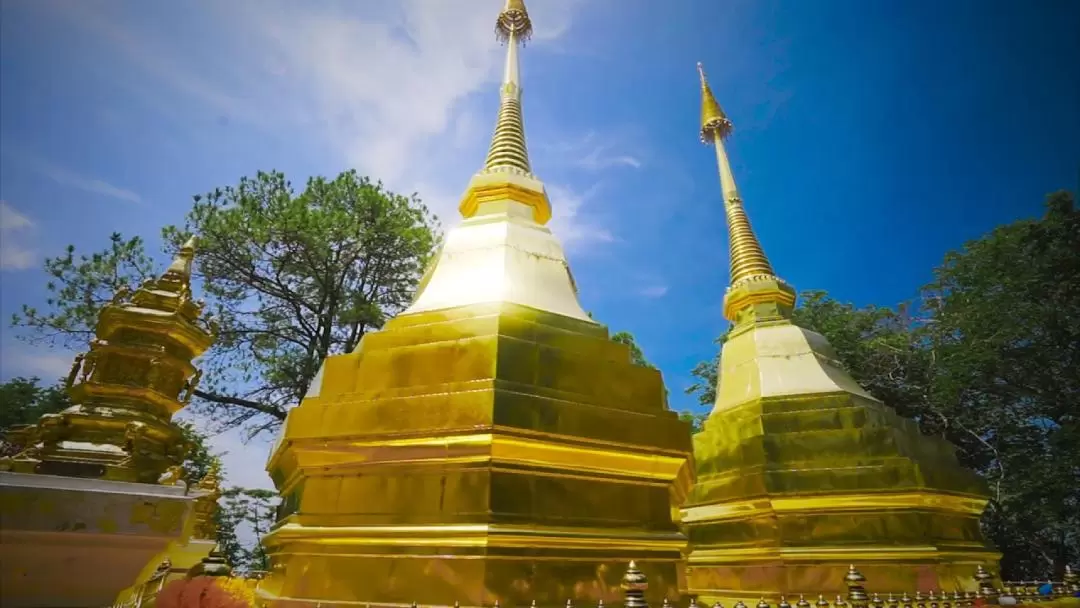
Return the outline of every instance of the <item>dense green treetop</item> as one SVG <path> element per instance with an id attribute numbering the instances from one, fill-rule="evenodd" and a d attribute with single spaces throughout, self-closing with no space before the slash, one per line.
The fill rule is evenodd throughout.
<path id="1" fill-rule="evenodd" d="M 274 430 L 282 421 L 288 408 L 299 403 L 326 355 L 351 351 L 363 335 L 406 306 L 439 238 L 435 220 L 417 198 L 390 193 L 381 186 L 348 170 L 334 179 L 312 178 L 298 194 L 281 173 L 263 173 L 195 198 L 185 225 L 164 227 L 163 238 L 175 250 L 191 234 L 198 235 L 196 262 L 197 291 L 208 301 L 207 310 L 220 326 L 218 341 L 198 363 L 206 373 L 191 408 L 224 429 L 244 425 L 253 433 Z M 81 348 L 91 336 L 98 313 L 120 287 L 132 288 L 157 272 L 139 236 L 127 240 L 115 233 L 106 250 L 77 258 L 70 246 L 63 256 L 46 260 L 49 298 L 43 310 L 28 306 L 11 321 L 27 338 Z"/>

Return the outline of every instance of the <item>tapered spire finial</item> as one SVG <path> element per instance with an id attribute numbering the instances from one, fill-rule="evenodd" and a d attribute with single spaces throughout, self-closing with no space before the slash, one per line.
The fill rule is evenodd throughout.
<path id="1" fill-rule="evenodd" d="M 517 44 L 524 44 L 532 35 L 532 24 L 523 0 L 507 0 L 504 9 L 499 15 L 496 22 L 496 35 L 500 42 L 506 43 L 512 41 Z"/>
<path id="2" fill-rule="evenodd" d="M 500 92 L 500 103 L 496 125 L 483 168 L 475 175 L 459 207 L 463 217 L 469 218 L 478 213 L 481 201 L 510 194 L 516 202 L 533 207 L 533 220 L 542 225 L 551 219 L 550 203 L 541 183 L 532 173 L 526 142 L 521 102 L 522 94 L 518 49 L 532 34 L 532 23 L 523 0 L 507 0 L 496 20 L 495 30 L 497 39 L 507 44 L 504 72 Z"/>
<path id="3" fill-rule="evenodd" d="M 697 66 L 701 83 L 702 101 L 700 134 L 702 141 L 715 146 L 727 221 L 731 264 L 731 282 L 725 297 L 724 316 L 737 324 L 756 319 L 763 320 L 789 317 L 795 301 L 794 290 L 774 274 L 773 269 L 752 229 L 737 188 L 723 141 L 731 132 L 732 124 L 717 102 L 708 84 L 701 62 Z"/>
<path id="4" fill-rule="evenodd" d="M 697 62 L 697 67 L 701 84 L 702 103 L 701 114 L 701 138 L 704 144 L 713 144 L 717 138 L 724 139 L 731 133 L 733 125 L 717 102 L 710 88 L 701 62 Z"/>

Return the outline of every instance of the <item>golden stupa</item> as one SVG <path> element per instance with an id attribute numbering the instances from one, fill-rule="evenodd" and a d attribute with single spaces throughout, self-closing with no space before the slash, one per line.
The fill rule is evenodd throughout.
<path id="1" fill-rule="evenodd" d="M 731 283 L 725 295 L 724 316 L 734 324 L 722 351 L 716 402 L 702 432 L 693 437 L 698 479 L 681 513 L 691 548 L 688 559 L 688 591 L 706 602 L 730 602 L 840 592 L 848 564 L 856 564 L 878 592 L 901 591 L 918 588 L 973 589 L 976 565 L 995 565 L 1000 555 L 988 547 L 979 529 L 979 519 L 988 499 L 982 480 L 958 464 L 952 445 L 941 438 L 922 435 L 914 422 L 903 418 L 862 389 L 842 367 L 824 336 L 791 324 L 796 292 L 775 274 L 748 222 L 723 145 L 732 125 L 715 100 L 702 72 L 702 140 L 716 147 L 730 241 Z"/>
<path id="2" fill-rule="evenodd" d="M 12 431 L 8 438 L 23 451 L 0 462 L 0 560 L 4 565 L 0 579 L 4 606 L 106 606 L 143 573 L 149 576 L 166 555 L 190 555 L 196 563 L 212 548 L 188 541 L 197 519 L 195 502 L 206 492 L 189 490 L 183 482 L 181 467 L 187 448 L 180 428 L 170 418 L 190 400 L 201 375 L 191 362 L 213 343 L 213 332 L 200 318 L 202 306 L 190 298 L 194 240 L 187 242 L 162 277 L 148 280 L 133 293 L 122 291 L 100 312 L 89 352 L 78 356 L 67 381 L 72 406 L 57 414 L 44 414 L 38 423 Z"/>
<path id="3" fill-rule="evenodd" d="M 508 44 L 498 120 L 484 168 L 471 179 L 460 206 L 464 221 L 448 233 L 411 306 L 376 333 L 367 334 L 354 352 L 327 357 L 304 401 L 290 413 L 267 467 L 283 498 L 282 518 L 264 541 L 272 566 L 256 592 L 268 605 L 471 604 L 565 603 L 568 599 L 618 601 L 624 566 L 632 558 L 648 576 L 650 599 L 677 598 L 686 541 L 674 519 L 692 481 L 689 426 L 668 409 L 659 372 L 631 364 L 627 346 L 609 340 L 608 331 L 582 310 L 562 247 L 545 225 L 552 213 L 545 189 L 530 167 L 522 121 L 518 47 L 531 33 L 530 19 L 522 0 L 510 0 L 498 17 L 496 30 Z"/>
<path id="4" fill-rule="evenodd" d="M 148 280 L 132 294 L 122 289 L 101 312 L 89 352 L 77 356 L 67 380 L 68 394 L 74 405 L 59 414 L 45 414 L 37 424 L 13 432 L 12 442 L 28 448 L 4 464 L 4 469 L 21 473 L 37 473 L 138 483 L 157 483 L 167 470 L 180 467 L 186 450 L 181 429 L 170 421 L 173 415 L 187 404 L 198 385 L 201 372 L 191 362 L 213 344 L 213 333 L 199 320 L 203 304 L 192 299 L 191 276 L 195 239 L 187 241 L 161 278 Z"/>

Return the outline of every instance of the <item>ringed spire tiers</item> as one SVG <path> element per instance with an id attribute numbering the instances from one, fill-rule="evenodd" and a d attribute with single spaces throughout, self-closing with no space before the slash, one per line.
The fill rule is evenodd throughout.
<path id="1" fill-rule="evenodd" d="M 650 580 L 649 601 L 675 600 L 684 575 L 681 560 L 687 542 L 677 526 L 678 509 L 692 483 L 689 426 L 668 409 L 660 372 L 632 363 L 628 346 L 612 341 L 606 329 L 582 310 L 563 249 L 545 223 L 551 212 L 542 183 L 530 172 L 521 118 L 517 51 L 533 25 L 522 0 L 509 0 L 496 20 L 496 35 L 508 44 L 497 125 L 484 167 L 470 181 L 460 209 L 465 219 L 447 234 L 410 307 L 376 331 L 365 334 L 355 352 L 327 357 L 301 404 L 291 410 L 266 468 L 283 498 L 279 521 L 263 541 L 272 562 L 269 575 L 259 583 L 258 593 L 270 606 L 315 605 L 329 606 L 439 604 L 453 598 L 467 605 L 618 601 L 622 565 L 633 558 Z"/>
<path id="2" fill-rule="evenodd" d="M 731 281 L 725 295 L 724 316 L 738 326 L 754 319 L 773 319 L 788 318 L 795 303 L 795 291 L 776 275 L 758 239 L 753 231 L 737 188 L 724 143 L 734 127 L 716 100 L 709 86 L 702 64 L 697 64 L 701 85 L 702 104 L 700 137 L 703 143 L 713 145 L 716 152 L 728 229 L 731 264 Z"/>
<path id="3" fill-rule="evenodd" d="M 716 149 L 731 250 L 731 282 L 725 295 L 724 314 L 734 325 L 721 351 L 715 405 L 701 432 L 693 437 L 697 480 L 683 507 L 681 520 L 689 540 L 688 591 L 705 602 L 746 602 L 827 591 L 843 592 L 840 582 L 852 562 L 884 591 L 899 591 L 919 584 L 943 588 L 971 587 L 968 574 L 973 564 L 992 564 L 998 557 L 981 536 L 978 520 L 987 501 L 986 488 L 978 477 L 958 464 L 953 447 L 941 437 L 922 436 L 917 426 L 869 394 L 851 377 L 824 336 L 791 323 L 795 291 L 775 274 L 743 208 L 723 143 L 733 126 L 715 99 L 699 63 L 702 100 L 700 137 Z"/>
<path id="4" fill-rule="evenodd" d="M 500 103 L 495 129 L 484 166 L 472 179 L 459 207 L 463 217 L 470 218 L 480 213 L 484 203 L 504 199 L 508 199 L 530 208 L 534 220 L 542 226 L 551 219 L 551 206 L 542 183 L 532 174 L 527 148 L 522 110 L 522 92 L 518 50 L 532 35 L 532 23 L 523 0 L 508 0 L 497 18 L 495 29 L 497 39 L 507 46 L 502 82 L 499 89 Z"/>
<path id="5" fill-rule="evenodd" d="M 518 49 L 531 35 L 532 23 L 523 0 L 509 0 L 495 21 L 496 38 L 506 43 L 507 51 L 500 93 L 500 107 L 492 140 L 484 166 L 469 182 L 459 208 L 464 221 L 446 235 L 445 241 L 419 285 L 415 301 L 404 313 L 422 312 L 480 303 L 509 302 L 578 319 L 587 323 L 593 322 L 578 302 L 576 286 L 562 247 L 545 225 L 551 217 L 551 206 L 543 183 L 531 172 L 522 119 Z"/>

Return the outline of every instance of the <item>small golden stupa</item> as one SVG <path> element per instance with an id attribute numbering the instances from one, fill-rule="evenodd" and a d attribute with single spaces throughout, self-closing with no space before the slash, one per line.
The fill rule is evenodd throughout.
<path id="1" fill-rule="evenodd" d="M 23 450 L 11 458 L 0 459 L 0 515 L 4 521 L 0 544 L 4 602 L 13 606 L 108 606 L 144 572 L 152 573 L 170 547 L 187 544 L 196 496 L 180 479 L 186 447 L 181 430 L 170 418 L 190 400 L 200 374 L 191 362 L 213 343 L 213 333 L 200 319 L 201 305 L 191 300 L 190 279 L 195 240 L 187 242 L 162 277 L 149 280 L 132 294 L 122 291 L 101 311 L 90 351 L 78 356 L 67 381 L 72 406 L 58 414 L 45 414 L 37 424 L 12 431 L 9 439 Z"/>
<path id="2" fill-rule="evenodd" d="M 66 383 L 73 406 L 58 414 L 45 414 L 37 424 L 14 431 L 10 440 L 27 448 L 2 466 L 9 471 L 142 483 L 157 483 L 167 470 L 181 465 L 186 450 L 180 428 L 171 422 L 171 417 L 188 403 L 202 374 L 190 361 L 202 354 L 214 341 L 210 330 L 198 321 L 203 305 L 192 300 L 190 281 L 195 241 L 188 241 L 161 278 L 147 280 L 133 295 L 122 289 L 101 312 L 89 352 L 77 356 Z"/>
<path id="3" fill-rule="evenodd" d="M 959 465 L 951 445 L 941 438 L 922 435 L 914 422 L 903 418 L 862 389 L 845 371 L 824 336 L 791 324 L 796 292 L 775 274 L 749 223 L 722 143 L 733 127 L 714 98 L 702 71 L 702 140 L 716 149 L 727 220 L 731 255 L 731 282 L 724 299 L 724 316 L 734 324 L 722 351 L 716 402 L 702 432 L 693 437 L 698 479 L 683 509 L 682 520 L 690 541 L 688 589 L 702 601 L 730 603 L 841 591 L 846 570 L 854 563 L 879 592 L 932 588 L 974 590 L 971 574 L 979 564 L 996 564 L 999 555 L 987 546 L 978 525 L 988 497 L 981 479 Z"/>
<path id="4" fill-rule="evenodd" d="M 272 566 L 256 593 L 271 605 L 460 604 L 464 606 L 535 602 L 564 605 L 567 599 L 618 601 L 624 565 L 633 558 L 649 577 L 649 598 L 677 598 L 686 541 L 673 518 L 692 481 L 689 427 L 668 409 L 659 372 L 632 364 L 627 346 L 617 343 L 581 307 L 563 250 L 546 225 L 552 211 L 543 185 L 531 170 L 523 128 L 517 47 L 531 34 L 530 19 L 522 0 L 509 0 L 497 19 L 496 32 L 508 44 L 498 120 L 484 168 L 472 178 L 461 203 L 462 223 L 449 232 L 412 305 L 380 331 L 366 335 L 354 352 L 327 357 L 303 403 L 291 411 L 267 467 L 283 498 L 282 519 L 264 541 Z"/>

